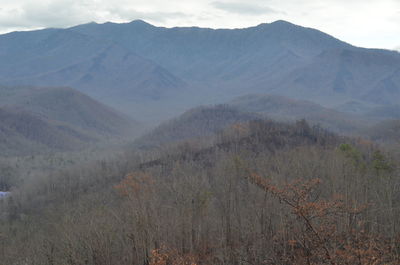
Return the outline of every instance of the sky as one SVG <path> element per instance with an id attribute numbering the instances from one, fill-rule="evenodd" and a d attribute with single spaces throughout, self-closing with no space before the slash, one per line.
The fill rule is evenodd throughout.
<path id="1" fill-rule="evenodd" d="M 104 23 L 108 21 L 121 23 L 141 19 L 157 26 L 173 27 L 178 26 L 194 26 L 214 28 L 243 28 L 264 23 L 268 23 L 278 20 L 285 20 L 299 25 L 318 29 L 345 41 L 357 46 L 372 48 L 396 49 L 400 51 L 400 0 L 145 0 L 4 0 L 0 0 L 0 33 L 4 33 L 18 30 L 28 30 L 52 27 L 67 27 L 90 22 Z"/>

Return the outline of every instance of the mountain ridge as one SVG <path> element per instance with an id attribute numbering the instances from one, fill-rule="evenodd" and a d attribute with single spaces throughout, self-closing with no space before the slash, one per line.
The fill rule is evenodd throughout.
<path id="1" fill-rule="evenodd" d="M 137 136 L 141 131 L 144 125 L 117 111 L 96 101 L 88 96 L 71 88 L 65 87 L 12 87 L 0 86 L 0 108 L 1 112 L 0 129 L 0 145 L 5 154 L 26 154 L 48 151 L 66 151 L 79 150 L 88 147 Z"/>
<path id="2" fill-rule="evenodd" d="M 368 106 L 395 104 L 400 100 L 400 79 L 396 76 L 400 68 L 400 54 L 393 51 L 355 47 L 334 37 L 315 29 L 299 26 L 286 21 L 278 21 L 241 29 L 214 29 L 194 27 L 178 27 L 168 28 L 154 26 L 144 21 L 137 20 L 127 23 L 90 23 L 63 29 L 52 29 L 14 34 L 0 36 L 0 84 L 48 86 L 72 86 L 107 104 L 131 114 L 137 119 L 139 115 L 157 121 L 175 116 L 183 110 L 200 105 L 223 103 L 245 94 L 276 94 L 297 99 L 307 99 L 327 107 L 334 108 L 353 101 L 362 103 Z M 12 65 L 1 62 L 14 61 Z"/>

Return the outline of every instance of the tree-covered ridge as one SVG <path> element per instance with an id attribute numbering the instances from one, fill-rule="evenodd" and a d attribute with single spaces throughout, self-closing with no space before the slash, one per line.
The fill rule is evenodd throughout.
<path id="1" fill-rule="evenodd" d="M 23 185 L 12 199 L 3 202 L 2 245 L 6 264 L 17 264 L 22 260 L 31 264 L 143 264 L 307 264 L 398 264 L 398 202 L 399 184 L 398 159 L 383 151 L 370 142 L 341 137 L 302 121 L 292 125 L 259 120 L 236 123 L 215 135 L 213 141 L 179 143 L 164 150 L 130 151 L 114 160 L 97 162 L 90 166 L 61 171 Z M 27 233 L 31 235 L 28 240 L 23 240 Z"/>

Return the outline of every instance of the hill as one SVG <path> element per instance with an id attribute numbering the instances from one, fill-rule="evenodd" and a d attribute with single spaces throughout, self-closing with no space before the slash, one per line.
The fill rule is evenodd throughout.
<path id="1" fill-rule="evenodd" d="M 273 119 L 287 121 L 292 121 L 304 119 L 313 124 L 318 124 L 332 131 L 344 133 L 351 133 L 365 127 L 370 122 L 364 117 L 353 114 L 344 113 L 324 107 L 311 101 L 291 99 L 283 96 L 273 95 L 247 95 L 236 98 L 228 103 L 230 105 L 244 111 L 262 114 Z"/>
<path id="2" fill-rule="evenodd" d="M 40 153 L 51 150 L 65 151 L 70 150 L 77 150 L 94 144 L 128 137 L 132 138 L 140 133 L 143 125 L 120 113 L 71 88 L 59 87 L 47 87 L 43 88 L 22 86 L 18 87 L 0 86 L 0 107 L 2 111 L 2 120 L 1 118 L 3 148 L 4 154 L 21 154 Z"/>
<path id="3" fill-rule="evenodd" d="M 398 161 L 391 161 L 389 156 L 366 142 L 344 138 L 301 122 L 291 125 L 269 121 L 254 121 L 243 124 L 242 130 L 232 127 L 213 143 L 203 146 L 200 142 L 180 144 L 168 150 L 151 150 L 150 154 L 140 152 L 132 156 L 120 156 L 114 161 L 104 161 L 91 165 L 64 170 L 25 182 L 13 191 L 8 203 L 0 204 L 0 229 L 2 233 L 3 252 L 2 259 L 8 265 L 22 260 L 42 264 L 85 261 L 89 264 L 221 264 L 351 264 L 360 259 L 397 264 L 400 258 L 396 250 L 398 233 L 389 226 L 397 223 L 399 199 Z M 354 222 L 354 212 L 363 204 L 362 211 Z M 346 245 L 337 252 L 337 245 Z M 367 228 L 374 232 L 365 232 Z"/>
<path id="4" fill-rule="evenodd" d="M 243 112 L 233 107 L 225 105 L 216 105 L 218 106 L 204 107 L 198 107 L 187 111 L 178 117 L 163 123 L 153 130 L 135 141 L 135 146 L 144 147 L 153 147 L 168 143 L 178 142 L 184 140 L 209 136 L 213 135 L 231 125 L 237 123 L 246 122 L 252 120 L 260 119 L 262 117 L 254 113 Z"/>
<path id="5" fill-rule="evenodd" d="M 94 143 L 99 140 L 88 134 L 75 129 L 66 124 L 58 123 L 52 123 L 29 113 L 22 111 L 0 108 L 0 146 L 2 151 L 1 156 L 20 155 L 28 155 L 52 151 L 67 151 L 78 150 L 89 145 L 90 143 Z"/>
<path id="6" fill-rule="evenodd" d="M 114 136 L 118 135 L 122 136 L 133 131 L 136 123 L 136 129 L 138 129 L 138 123 L 126 116 L 74 89 L 65 87 L 12 87 L 0 86 L 0 106 L 11 106 L 15 109 L 22 110 L 36 115 L 43 119 L 54 121 L 62 122 L 100 136 Z"/>
<path id="7" fill-rule="evenodd" d="M 385 143 L 390 145 L 394 148 L 398 148 L 400 145 L 400 120 L 398 119 L 396 120 L 389 120 L 383 121 L 373 126 L 368 129 L 368 134 L 372 140 L 381 143 Z"/>

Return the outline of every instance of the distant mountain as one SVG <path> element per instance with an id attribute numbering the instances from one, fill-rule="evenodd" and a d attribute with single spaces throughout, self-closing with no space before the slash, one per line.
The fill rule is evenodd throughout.
<path id="1" fill-rule="evenodd" d="M 31 113 L 43 119 L 65 123 L 98 136 L 121 136 L 138 129 L 138 123 L 134 121 L 130 118 L 118 112 L 71 88 L 63 87 L 48 87 L 44 88 L 32 87 L 12 87 L 0 86 L 0 106 L 10 106 L 14 109 L 16 109 Z"/>
<path id="2" fill-rule="evenodd" d="M 48 88 L 26 87 L 14 87 L 0 86 L 0 144 L 4 155 L 13 154 L 31 154 L 52 150 L 61 151 L 78 150 L 108 140 L 137 135 L 141 130 L 142 125 L 128 117 L 108 107 L 73 89 L 60 87 Z"/>
<path id="3" fill-rule="evenodd" d="M 353 114 L 353 115 L 330 109 L 309 101 L 291 99 L 283 96 L 273 95 L 247 95 L 236 98 L 228 104 L 243 111 L 244 111 L 262 114 L 277 120 L 292 121 L 304 119 L 314 124 L 318 124 L 333 131 L 340 132 L 353 132 L 367 126 L 368 122 L 366 118 Z"/>
<path id="4" fill-rule="evenodd" d="M 285 95 L 293 98 L 308 99 L 330 106 L 342 104 L 352 99 L 379 104 L 396 104 L 400 98 L 400 54 L 396 52 L 380 50 L 357 48 L 316 30 L 302 27 L 283 21 L 278 21 L 249 28 L 232 30 L 224 29 L 219 30 L 196 28 L 165 28 L 155 27 L 142 21 L 134 21 L 126 24 L 97 24 L 93 23 L 75 27 L 71 30 L 102 39 L 113 40 L 122 46 L 156 62 L 185 80 L 213 87 L 218 97 L 227 98 L 253 92 Z"/>
<path id="5" fill-rule="evenodd" d="M 276 87 L 272 91 L 293 97 L 301 98 L 305 98 L 328 104 L 345 102 L 347 100 L 352 99 L 379 104 L 395 104 L 399 102 L 400 98 L 400 57 L 398 53 L 389 51 L 362 49 L 338 49 L 326 51 L 317 56 L 309 63 L 292 71 L 282 80 L 277 80 L 269 86 Z"/>
<path id="6" fill-rule="evenodd" d="M 65 124 L 57 123 L 52 123 L 29 113 L 22 111 L 0 108 L 0 140 L 1 156 L 16 155 L 27 155 L 40 153 L 53 150 L 62 151 L 66 151 L 77 150 L 88 146 L 89 143 L 94 143 L 98 140 L 89 134 L 81 132 Z"/>
<path id="7" fill-rule="evenodd" d="M 243 29 L 170 28 L 156 27 L 142 21 L 121 24 L 111 23 L 98 24 L 90 23 L 66 29 L 48 29 L 40 31 L 10 33 L 0 36 L 0 84 L 13 84 L 63 86 L 73 86 L 104 102 L 138 117 L 160 119 L 173 116 L 185 109 L 198 105 L 221 103 L 246 94 L 276 94 L 298 99 L 307 99 L 326 106 L 347 109 L 349 102 L 358 102 L 366 107 L 365 111 L 381 105 L 396 104 L 400 101 L 400 52 L 358 48 L 317 30 L 298 26 L 285 21 L 278 21 Z"/>
<path id="8" fill-rule="evenodd" d="M 369 110 L 366 114 L 369 117 L 381 119 L 400 119 L 400 105 L 398 104 L 396 105 L 385 105 L 376 107 Z"/>
<path id="9" fill-rule="evenodd" d="M 366 134 L 374 141 L 391 145 L 392 148 L 397 148 L 396 152 L 399 152 L 400 142 L 400 119 L 395 119 L 391 120 L 387 120 L 379 123 L 373 126 L 368 129 Z"/>
<path id="10" fill-rule="evenodd" d="M 100 39 L 104 39 L 115 42 L 122 46 L 156 62 L 179 76 L 188 80 L 204 82 L 231 81 L 247 78 L 264 77 L 275 72 L 277 67 L 302 65 L 304 59 L 309 58 L 329 49 L 351 47 L 328 35 L 318 31 L 299 27 L 284 21 L 279 21 L 269 24 L 262 24 L 258 26 L 245 29 L 221 29 L 217 30 L 192 27 L 193 28 L 169 28 L 155 27 L 140 20 L 125 24 L 106 23 L 102 24 L 91 23 L 72 28 L 71 30 Z"/>
<path id="11" fill-rule="evenodd" d="M 71 30 L 52 29 L 38 31 L 9 33 L 0 36 L 0 84 L 6 85 L 53 86 L 72 86 L 98 99 L 118 107 L 121 103 L 128 104 L 136 101 L 151 100 L 177 95 L 186 84 L 165 69 L 147 59 L 143 58 L 111 41 L 97 39 Z"/>
<path id="12" fill-rule="evenodd" d="M 261 116 L 251 113 L 241 111 L 233 107 L 226 105 L 216 105 L 218 106 L 198 107 L 190 110 L 177 117 L 162 124 L 144 136 L 135 140 L 135 145 L 141 147 L 152 147 L 161 145 L 167 143 L 176 142 L 189 139 L 209 136 L 223 130 L 228 126 L 238 123 L 260 119 Z"/>
<path id="13" fill-rule="evenodd" d="M 214 85 L 220 90 L 228 91 L 237 95 L 246 92 L 266 92 L 313 100 L 324 103 L 342 103 L 346 100 L 357 99 L 384 104 L 398 102 L 400 94 L 399 88 L 400 54 L 392 51 L 356 48 L 317 30 L 301 27 L 282 20 L 245 29 L 223 29 L 219 30 L 196 28 L 165 28 L 155 27 L 142 21 L 135 21 L 127 24 L 97 24 L 93 23 L 75 27 L 70 30 L 95 37 L 114 41 L 122 46 L 156 62 L 186 80 Z"/>

